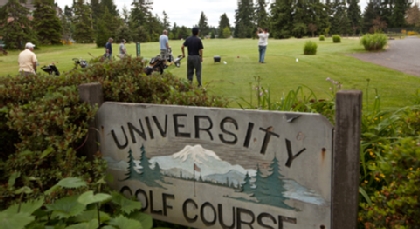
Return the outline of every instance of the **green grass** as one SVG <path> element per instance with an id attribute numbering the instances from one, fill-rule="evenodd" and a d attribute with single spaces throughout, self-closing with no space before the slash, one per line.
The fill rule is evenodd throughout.
<path id="1" fill-rule="evenodd" d="M 309 87 L 320 98 L 331 99 L 331 83 L 324 80 L 328 77 L 341 83 L 343 89 L 358 89 L 365 92 L 368 78 L 370 81 L 369 99 L 373 101 L 374 89 L 378 90 L 381 100 L 382 108 L 391 108 L 402 107 L 410 104 L 410 100 L 420 84 L 420 78 L 402 73 L 401 72 L 358 60 L 349 54 L 365 51 L 359 39 L 342 38 L 340 43 L 333 43 L 330 36 L 324 42 L 320 42 L 315 38 L 279 40 L 269 40 L 264 64 L 258 63 L 258 55 L 257 40 L 247 39 L 229 39 L 203 40 L 204 50 L 204 56 L 202 76 L 204 87 L 208 89 L 211 94 L 226 96 L 233 99 L 244 98 L 249 101 L 250 95 L 250 83 L 254 83 L 254 76 L 262 76 L 262 86 L 270 88 L 272 100 L 277 101 L 284 95 L 302 85 Z M 62 47 L 43 47 L 35 52 L 41 67 L 54 61 L 61 72 L 71 70 L 73 66 L 72 58 L 79 58 L 90 59 L 89 53 L 95 56 L 103 55 L 104 48 L 98 48 L 93 44 L 75 44 Z M 16 74 L 18 68 L 17 61 L 18 51 L 11 51 L 8 56 L 0 56 L 0 75 Z M 157 42 L 141 44 L 141 55 L 148 59 L 159 53 L 159 46 Z M 318 46 L 317 56 L 303 55 L 303 46 L 306 41 L 316 42 Z M 179 77 L 186 77 L 186 61 L 182 60 L 181 68 L 170 67 L 168 71 Z M 183 41 L 170 41 L 174 56 L 181 55 L 180 47 Z M 134 55 L 136 54 L 135 43 L 126 44 L 128 53 Z M 220 55 L 222 59 L 218 64 L 213 61 L 213 55 Z M 115 55 L 118 49 L 118 43 L 113 46 Z M 231 105 L 237 107 L 236 102 Z"/>

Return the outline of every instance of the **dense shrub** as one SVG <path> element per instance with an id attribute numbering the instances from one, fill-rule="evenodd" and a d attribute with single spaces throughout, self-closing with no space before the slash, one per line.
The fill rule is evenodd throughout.
<path id="1" fill-rule="evenodd" d="M 325 41 L 325 35 L 320 35 L 319 37 L 319 41 Z"/>
<path id="2" fill-rule="evenodd" d="M 332 35 L 332 40 L 334 43 L 338 43 L 341 42 L 341 38 L 340 35 Z"/>
<path id="3" fill-rule="evenodd" d="M 360 43 L 364 46 L 365 49 L 369 51 L 376 50 L 380 50 L 384 48 L 386 46 L 387 42 L 387 36 L 384 34 L 380 33 L 376 33 L 374 34 L 370 34 L 364 35 L 361 39 Z"/>
<path id="4" fill-rule="evenodd" d="M 59 77 L 43 75 L 26 77 L 16 76 L 0 77 L 0 141 L 2 149 L 0 156 L 0 209 L 16 201 L 15 190 L 8 187 L 8 177 L 19 171 L 16 187 L 28 186 L 33 192 L 25 198 L 34 198 L 63 178 L 71 176 L 81 177 L 88 182 L 95 182 L 103 175 L 105 168 L 105 162 L 97 156 L 93 161 L 86 161 L 84 157 L 80 157 L 77 152 L 83 144 L 89 127 L 89 123 L 96 114 L 96 108 L 80 102 L 77 89 L 77 85 L 90 82 L 100 82 L 103 86 L 105 101 L 188 105 L 214 107 L 223 107 L 227 106 L 227 101 L 207 94 L 206 90 L 194 87 L 186 81 L 169 74 L 146 76 L 143 71 L 144 65 L 141 58 L 135 58 L 127 57 L 120 61 L 92 62 L 89 68 L 71 71 Z M 67 195 L 69 193 L 57 193 L 57 197 Z M 36 182 L 32 182 L 32 178 L 37 178 Z"/>
<path id="5" fill-rule="evenodd" d="M 306 43 L 305 41 L 304 48 L 304 55 L 316 55 L 318 46 L 317 43 L 311 41 L 307 41 Z"/>
<path id="6" fill-rule="evenodd" d="M 360 219 L 364 222 L 365 228 L 418 228 L 420 224 L 420 203 L 418 198 L 420 195 L 420 139 L 416 137 L 405 138 L 392 145 L 386 145 L 381 148 L 385 151 L 377 164 L 372 164 L 371 167 L 375 175 L 376 181 L 384 180 L 384 184 L 381 189 L 373 193 L 371 197 L 371 204 L 367 203 L 361 204 L 362 210 L 359 215 Z"/>

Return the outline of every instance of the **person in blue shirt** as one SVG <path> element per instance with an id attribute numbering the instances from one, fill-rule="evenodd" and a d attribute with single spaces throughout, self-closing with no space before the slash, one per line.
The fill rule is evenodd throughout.
<path id="1" fill-rule="evenodd" d="M 166 61 L 167 61 L 168 57 L 168 51 L 170 47 L 169 46 L 167 32 L 167 30 L 163 30 L 163 32 L 159 39 L 160 43 L 160 57 Z"/>
<path id="2" fill-rule="evenodd" d="M 114 39 L 110 38 L 109 39 L 105 46 L 105 57 L 109 59 L 113 58 L 112 57 L 112 44 L 113 40 Z"/>

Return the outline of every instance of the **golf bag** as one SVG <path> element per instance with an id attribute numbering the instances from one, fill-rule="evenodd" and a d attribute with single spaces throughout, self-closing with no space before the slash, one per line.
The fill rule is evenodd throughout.
<path id="1" fill-rule="evenodd" d="M 179 68 L 181 65 L 182 55 L 179 55 L 175 60 L 172 54 L 172 50 L 170 47 L 168 50 L 168 56 L 166 60 L 164 59 L 159 55 L 158 55 L 154 57 L 149 61 L 149 65 L 145 68 L 145 71 L 146 75 L 150 75 L 155 71 L 160 73 L 161 74 L 163 73 L 164 69 L 167 69 L 170 65 L 174 64 L 175 66 Z"/>
<path id="2" fill-rule="evenodd" d="M 54 63 L 49 64 L 51 65 L 45 66 L 44 66 L 41 68 L 42 70 L 50 75 L 52 75 L 59 76 L 60 74 L 60 73 Z"/>

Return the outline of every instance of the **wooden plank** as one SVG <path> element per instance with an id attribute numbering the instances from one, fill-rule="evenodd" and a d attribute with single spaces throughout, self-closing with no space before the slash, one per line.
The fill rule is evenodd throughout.
<path id="1" fill-rule="evenodd" d="M 362 91 L 350 90 L 348 91 L 341 91 L 336 94 L 336 114 L 335 118 L 336 122 L 334 132 L 333 163 L 332 206 L 332 222 L 331 224 L 333 229 L 353 229 L 357 228 L 357 219 L 359 199 L 360 155 L 360 130 L 362 102 Z"/>

